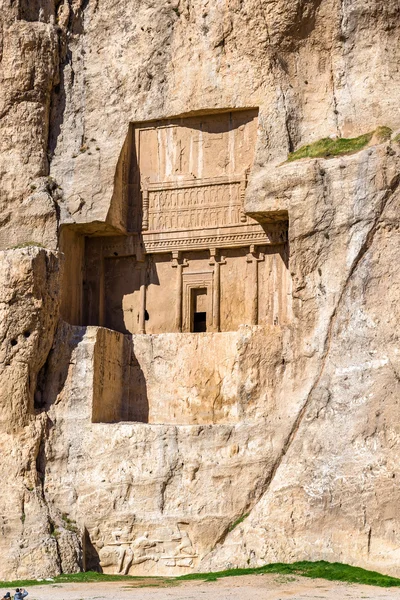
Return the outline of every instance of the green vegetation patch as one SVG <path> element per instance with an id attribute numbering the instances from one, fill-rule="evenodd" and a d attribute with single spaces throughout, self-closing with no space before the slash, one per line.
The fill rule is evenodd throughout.
<path id="1" fill-rule="evenodd" d="M 386 126 L 379 126 L 375 131 L 367 133 L 355 138 L 339 138 L 333 139 L 329 138 L 325 138 L 301 147 L 297 150 L 289 154 L 287 162 L 291 162 L 305 158 L 327 158 L 355 153 L 361 150 L 367 146 L 371 140 L 375 143 L 382 143 L 390 140 L 393 133 L 392 129 Z M 394 141 L 400 140 L 400 136 L 395 136 Z"/>
<path id="2" fill-rule="evenodd" d="M 382 143 L 386 141 L 390 140 L 393 133 L 392 129 L 386 126 L 380 126 L 375 130 L 374 135 L 374 136 L 378 143 Z"/>
<path id="3" fill-rule="evenodd" d="M 141 577 L 101 574 L 93 571 L 71 574 L 64 574 L 44 581 L 32 580 L 0 582 L 0 588 L 5 589 L 20 587 L 28 588 L 33 586 L 51 584 L 111 582 L 129 582 L 129 587 L 165 587 L 178 584 L 183 581 L 198 580 L 209 582 L 213 582 L 226 577 L 250 575 L 277 574 L 288 576 L 299 576 L 351 583 L 383 587 L 400 587 L 400 579 L 388 576 L 375 572 L 339 563 L 331 563 L 323 561 L 316 562 L 298 562 L 290 564 L 278 563 L 271 564 L 258 568 L 236 569 L 210 573 L 195 573 L 173 578 L 161 577 Z"/>
<path id="4" fill-rule="evenodd" d="M 248 517 L 249 513 L 246 513 L 241 516 L 229 526 L 228 531 L 230 532 L 232 531 Z"/>
<path id="5" fill-rule="evenodd" d="M 214 581 L 219 578 L 234 576 L 274 573 L 285 575 L 293 575 L 314 578 L 319 578 L 332 581 L 338 581 L 384 587 L 400 587 L 400 579 L 388 576 L 375 572 L 339 563 L 331 563 L 323 561 L 316 562 L 298 562 L 290 564 L 278 563 L 268 565 L 259 568 L 239 569 L 235 569 L 213 573 L 193 574 L 185 575 L 176 579 L 181 580 L 209 580 Z"/>
<path id="6" fill-rule="evenodd" d="M 357 152 L 364 148 L 371 140 L 375 132 L 370 132 L 355 138 L 340 138 L 334 139 L 328 138 L 324 138 L 313 143 L 301 147 L 296 151 L 289 154 L 287 161 L 292 162 L 304 158 L 327 158 L 349 154 Z"/>
<path id="7" fill-rule="evenodd" d="M 143 586 L 151 580 L 155 585 L 159 580 L 161 584 L 166 579 L 159 577 L 141 577 L 103 574 L 92 571 L 69 574 L 65 574 L 42 580 L 17 580 L 9 582 L 0 582 L 0 588 L 9 588 L 22 587 L 26 588 L 39 585 L 46 585 L 72 583 L 85 583 L 108 582 L 121 582 L 128 581 L 131 583 L 143 583 Z"/>
<path id="8" fill-rule="evenodd" d="M 67 513 L 63 513 L 61 517 L 63 521 L 64 528 L 74 533 L 78 533 L 78 528 L 76 522 L 70 519 Z"/>

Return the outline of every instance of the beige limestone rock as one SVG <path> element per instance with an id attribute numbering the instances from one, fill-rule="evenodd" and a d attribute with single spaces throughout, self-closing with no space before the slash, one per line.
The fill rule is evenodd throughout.
<path id="1" fill-rule="evenodd" d="M 1 376 L 2 380 L 1 413 L 0 422 L 8 429 L 18 428 L 29 422 L 34 410 L 33 404 L 38 372 L 45 362 L 52 344 L 54 332 L 58 317 L 59 293 L 59 262 L 57 256 L 43 249 L 30 246 L 22 249 L 5 251 L 1 255 L 1 341 Z"/>
<path id="2" fill-rule="evenodd" d="M 135 378 L 132 388 L 136 390 L 139 386 L 135 381 L 140 377 L 146 389 L 141 392 L 146 394 L 149 410 L 148 419 L 150 423 L 204 424 L 235 423 L 248 419 L 257 420 L 270 413 L 275 405 L 273 380 L 281 372 L 281 332 L 279 328 L 241 326 L 237 332 L 214 334 L 170 334 L 133 336 L 133 352 L 138 365 L 131 375 Z M 266 343 L 268 338 L 268 358 L 259 360 Z"/>
<path id="3" fill-rule="evenodd" d="M 302 269 L 298 269 L 297 298 L 294 302 L 294 313 L 302 316 L 303 324 L 299 326 L 300 344 L 293 342 L 307 360 L 308 388 L 282 454 L 273 468 L 273 478 L 268 490 L 241 526 L 234 531 L 202 562 L 201 569 L 212 569 L 314 558 L 351 563 L 398 574 L 397 521 L 398 494 L 396 457 L 400 434 L 396 417 L 399 389 L 399 339 L 397 334 L 399 281 L 397 276 L 399 188 L 398 159 L 383 147 L 344 159 L 304 162 L 292 167 L 283 167 L 289 174 L 277 184 L 295 192 L 288 195 L 294 215 L 301 196 L 301 186 L 291 187 L 303 166 L 310 175 L 312 167 L 322 168 L 324 183 L 317 183 L 321 200 L 327 188 L 331 197 L 343 197 L 326 216 L 329 226 L 320 221 L 320 233 L 313 224 L 314 247 L 308 251 L 307 234 L 304 243 L 297 239 L 302 256 Z M 298 221 L 308 224 L 312 216 L 302 213 Z M 319 291 L 312 297 L 309 293 L 310 285 Z M 338 175 L 345 170 L 349 173 L 345 181 Z M 309 306 L 307 311 L 300 309 L 306 300 Z M 312 280 L 315 275 L 319 278 L 318 288 Z M 375 175 L 369 178 L 363 174 L 372 171 Z M 306 194 L 312 194 L 312 187 L 309 183 Z"/>
<path id="4" fill-rule="evenodd" d="M 370 131 L 383 124 L 398 127 L 397 100 L 399 85 L 397 66 L 399 60 L 397 0 L 390 0 L 382 7 L 380 0 L 343 2 L 336 0 L 312 0 L 306 3 L 299 0 L 260 3 L 256 0 L 231 1 L 222 8 L 220 4 L 200 1 L 133 3 L 120 0 L 116 2 L 90 2 L 83 13 L 83 35 L 75 31 L 68 41 L 72 60 L 63 64 L 62 75 L 65 91 L 54 99 L 58 112 L 62 111 L 62 122 L 58 125 L 51 173 L 64 190 L 66 204 L 74 212 L 73 220 L 79 223 L 108 220 L 113 225 L 121 227 L 120 216 L 110 209 L 117 163 L 131 122 L 146 121 L 198 111 L 259 106 L 261 126 L 259 130 L 255 164 L 261 167 L 284 160 L 289 149 L 332 134 L 350 136 Z"/>
<path id="5" fill-rule="evenodd" d="M 27 241 L 42 244 L 52 248 L 57 247 L 57 212 L 52 200 L 53 184 L 44 180 L 49 174 L 48 143 L 51 96 L 52 90 L 58 79 L 58 41 L 55 27 L 47 23 L 19 18 L 17 4 L 29 4 L 23 2 L 2 8 L 0 83 L 2 92 L 0 98 L 1 139 L 0 162 L 1 185 L 0 204 L 0 247 L 4 249 Z"/>
<path id="6" fill-rule="evenodd" d="M 51 424 L 45 414 L 35 417 L 34 398 L 39 371 L 45 362 L 52 343 L 59 311 L 59 257 L 49 251 L 32 246 L 23 249 L 0 252 L 0 260 L 2 265 L 0 282 L 1 340 L 0 382 L 1 396 L 0 410 L 1 450 L 0 476 L 3 490 L 0 518 L 3 544 L 0 552 L 3 576 L 25 578 L 33 574 L 43 577 L 58 573 L 61 569 L 76 570 L 80 550 L 74 533 L 63 528 L 61 514 L 47 505 L 43 493 L 46 460 L 45 455 L 45 440 Z"/>
<path id="7" fill-rule="evenodd" d="M 236 386 L 241 404 L 239 415 L 234 414 L 230 423 L 218 425 L 181 425 L 156 425 L 126 422 L 105 424 L 106 418 L 112 420 L 110 399 L 116 401 L 118 394 L 105 397 L 98 385 L 108 377 L 118 378 L 118 358 L 123 350 L 123 335 L 99 328 L 80 328 L 63 325 L 48 361 L 43 396 L 43 404 L 53 425 L 50 431 L 44 488 L 46 501 L 74 521 L 90 540 L 91 551 L 86 550 L 86 567 L 94 567 L 100 561 L 105 572 L 123 572 L 127 569 L 129 552 L 133 551 L 133 572 L 142 574 L 186 572 L 197 565 L 208 548 L 218 540 L 226 528 L 244 512 L 263 491 L 264 478 L 259 462 L 269 462 L 274 454 L 274 443 L 279 445 L 282 432 L 278 425 L 285 417 L 287 405 L 278 406 L 271 390 L 267 390 L 268 372 L 271 379 L 277 371 L 276 364 L 263 362 L 264 372 L 260 377 L 255 372 L 254 354 L 260 354 L 259 344 L 264 344 L 265 330 L 246 328 L 236 334 L 225 334 L 218 341 L 217 334 L 202 334 L 203 344 L 215 343 L 224 358 L 223 345 L 234 336 L 237 343 L 230 344 L 229 351 L 234 358 L 231 364 L 222 366 L 220 396 L 229 401 L 232 386 Z M 155 396 L 155 410 L 159 410 L 151 420 L 161 420 L 162 398 L 166 406 L 175 401 L 176 419 L 196 416 L 200 422 L 204 415 L 192 406 L 182 410 L 177 403 L 182 390 L 162 392 L 156 371 L 174 348 L 172 333 L 169 348 L 163 340 L 167 335 L 155 337 L 134 336 L 137 360 L 155 372 L 145 373 L 150 403 Z M 195 335 L 180 334 L 182 349 L 189 359 Z M 206 363 L 203 374 L 193 378 L 193 388 L 201 386 L 208 378 Z M 257 393 L 261 395 L 271 417 L 267 420 L 262 416 Z M 157 364 L 147 356 L 149 342 L 158 355 Z M 276 359 L 280 357 L 279 335 L 274 347 Z M 172 366 L 167 362 L 169 376 L 178 382 Z M 204 402 L 211 402 L 214 398 L 211 388 Z M 252 351 L 246 354 L 243 347 L 253 345 Z M 166 412 L 165 423 L 170 419 Z"/>
<path id="8" fill-rule="evenodd" d="M 290 150 L 328 135 L 356 136 L 384 124 L 399 129 L 399 9 L 397 0 L 326 0 L 230 1 L 224 4 L 195 0 L 140 2 L 124 0 L 1 2 L 0 121 L 0 245 L 11 249 L 1 255 L 1 479 L 0 522 L 2 535 L 0 578 L 37 577 L 103 564 L 105 571 L 169 574 L 297 559 L 340 560 L 400 575 L 398 560 L 399 503 L 396 466 L 398 462 L 398 222 L 399 144 L 385 142 L 348 157 L 283 164 Z M 272 341 L 268 333 L 254 333 L 257 351 L 245 356 L 233 385 L 245 390 L 250 370 L 249 403 L 240 422 L 202 425 L 91 422 L 96 401 L 108 408 L 107 421 L 115 419 L 125 380 L 125 344 L 120 334 L 80 326 L 73 306 L 81 302 L 77 284 L 82 274 L 83 235 L 123 232 L 126 226 L 120 190 L 129 124 L 191 113 L 260 107 L 255 159 L 245 203 L 247 213 L 263 220 L 288 212 L 293 318 Z M 57 256 L 45 249 L 15 249 L 26 241 L 56 249 L 60 223 L 71 227 L 64 235 L 65 277 L 59 280 Z M 175 378 L 164 389 L 170 398 L 185 381 L 178 362 L 171 367 L 172 345 L 161 359 Z M 155 361 L 147 364 L 152 392 L 158 399 L 162 386 Z M 230 346 L 227 371 L 234 372 L 235 350 Z M 69 324 L 57 324 L 60 301 Z M 149 340 L 135 341 L 145 358 Z M 230 532 L 238 517 L 250 515 Z"/>

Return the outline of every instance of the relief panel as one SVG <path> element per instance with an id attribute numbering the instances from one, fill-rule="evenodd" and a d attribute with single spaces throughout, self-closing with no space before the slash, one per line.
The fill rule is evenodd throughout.
<path id="1" fill-rule="evenodd" d="M 135 125 L 135 142 L 138 166 L 142 179 L 148 177 L 150 183 L 236 175 L 250 168 L 253 164 L 258 122 L 258 109 L 247 110 L 205 115 Z"/>
<path id="2" fill-rule="evenodd" d="M 144 198 L 148 198 L 144 212 L 143 230 L 155 231 L 174 230 L 182 229 L 187 230 L 198 229 L 239 224 L 248 221 L 242 210 L 242 188 L 245 189 L 246 181 L 244 174 L 243 179 L 234 180 L 224 177 L 209 179 L 183 181 L 178 184 L 151 184 L 143 183 L 143 192 Z"/>
<path id="3" fill-rule="evenodd" d="M 186 524 L 178 524 L 174 527 L 160 527 L 151 533 L 147 531 L 135 534 L 127 529 L 119 528 L 106 535 L 101 535 L 97 527 L 91 533 L 92 543 L 98 551 L 101 566 L 104 572 L 123 575 L 128 575 L 130 570 L 141 564 L 145 569 L 150 570 L 155 564 L 159 563 L 162 571 L 168 573 L 168 568 L 179 567 L 189 568 L 194 566 L 198 555 L 194 546 Z"/>

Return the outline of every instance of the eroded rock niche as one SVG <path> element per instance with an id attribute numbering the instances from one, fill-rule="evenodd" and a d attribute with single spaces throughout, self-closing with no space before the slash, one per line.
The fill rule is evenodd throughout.
<path id="1" fill-rule="evenodd" d="M 221 364 L 235 364 L 242 327 L 279 327 L 288 322 L 290 310 L 290 283 L 288 275 L 287 215 L 261 224 L 244 213 L 244 201 L 247 183 L 253 163 L 257 137 L 258 111 L 254 109 L 132 124 L 118 167 L 113 205 L 110 211 L 111 221 L 123 223 L 122 232 L 107 226 L 96 230 L 63 231 L 67 276 L 75 281 L 64 286 L 67 296 L 72 288 L 80 291 L 64 300 L 64 319 L 72 324 L 107 328 L 124 335 L 102 343 L 100 364 L 103 384 L 97 385 L 98 397 L 93 399 L 93 421 L 132 420 L 146 422 L 201 423 L 237 421 L 241 413 L 235 398 L 221 399 L 222 375 L 216 376 L 216 356 Z M 202 391 L 193 403 L 175 387 L 168 389 L 174 373 L 173 363 L 178 356 L 181 389 L 195 385 Z M 74 257 L 68 256 L 68 245 L 76 247 Z M 163 368 L 154 360 L 155 346 Z M 217 396 L 220 410 L 214 409 Z M 171 398 L 169 402 L 160 402 L 163 397 Z M 70 244 L 71 235 L 79 241 Z"/>

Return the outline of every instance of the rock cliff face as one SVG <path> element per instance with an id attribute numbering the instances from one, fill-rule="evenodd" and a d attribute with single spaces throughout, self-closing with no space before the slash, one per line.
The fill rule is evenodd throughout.
<path id="1" fill-rule="evenodd" d="M 399 6 L 398 0 L 297 0 L 209 2 L 205 0 L 1 0 L 0 61 L 1 194 L 0 363 L 1 529 L 0 578 L 40 577 L 87 568 L 135 574 L 167 574 L 304 559 L 342 561 L 399 575 L 399 484 L 400 427 L 397 419 L 400 393 L 399 298 L 399 213 L 400 159 L 398 99 L 400 85 Z M 128 231 L 124 181 L 131 123 L 245 108 L 259 108 L 255 158 L 244 200 L 244 211 L 262 223 L 288 218 L 289 320 L 275 326 L 242 327 L 235 333 L 169 334 L 130 337 L 97 326 L 85 327 L 75 307 L 82 304 L 85 236 L 123 236 Z M 394 135 L 373 138 L 367 147 L 350 155 L 285 162 L 289 152 L 326 136 L 355 137 L 381 126 L 391 127 Z M 154 412 L 130 422 L 120 405 L 131 407 L 136 398 L 125 398 L 129 382 L 131 390 L 145 384 Z"/>

